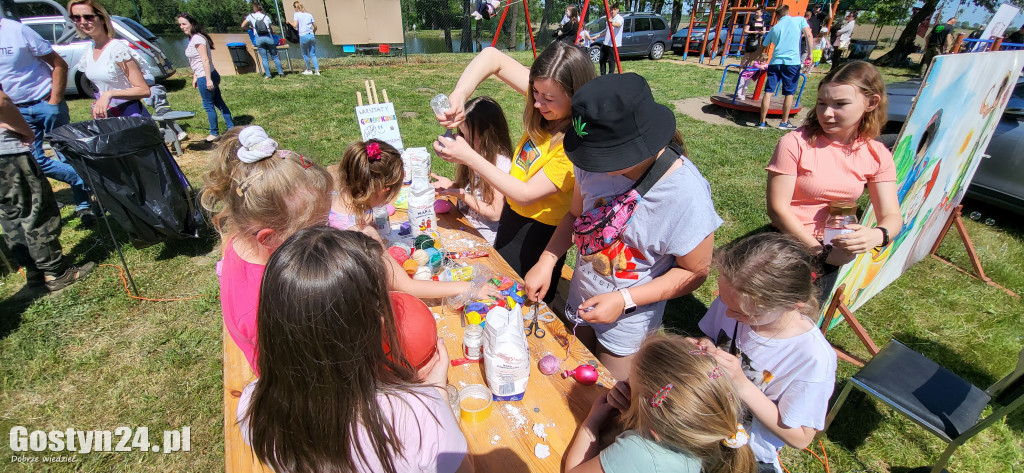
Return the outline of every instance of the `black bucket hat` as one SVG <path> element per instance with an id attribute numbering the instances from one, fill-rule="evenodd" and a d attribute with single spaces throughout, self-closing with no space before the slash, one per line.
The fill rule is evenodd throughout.
<path id="1" fill-rule="evenodd" d="M 638 164 L 655 155 L 670 143 L 676 129 L 674 113 L 667 107 L 656 102 L 646 80 L 636 73 L 600 75 L 586 83 L 572 96 L 572 127 L 566 131 L 563 143 L 568 157 L 575 166 L 590 172 L 609 172 L 622 170 Z"/>

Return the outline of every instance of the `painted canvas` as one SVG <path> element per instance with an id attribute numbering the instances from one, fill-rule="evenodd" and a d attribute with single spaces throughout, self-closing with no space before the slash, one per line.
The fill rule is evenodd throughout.
<path id="1" fill-rule="evenodd" d="M 846 283 L 844 302 L 851 310 L 856 310 L 895 280 L 911 266 L 928 255 L 948 219 L 962 199 L 1011 95 L 1024 65 L 1024 50 L 944 55 L 936 57 L 894 149 L 900 206 L 904 226 L 887 247 L 862 254 L 840 269 L 836 287 Z M 877 222 L 870 207 L 864 216 L 865 225 L 872 226 Z"/>

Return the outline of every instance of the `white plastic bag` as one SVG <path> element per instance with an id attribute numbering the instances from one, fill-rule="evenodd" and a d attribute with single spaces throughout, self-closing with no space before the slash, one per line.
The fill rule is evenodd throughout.
<path id="1" fill-rule="evenodd" d="M 495 307 L 487 313 L 484 334 L 484 369 L 486 382 L 496 401 L 522 400 L 530 374 L 530 361 L 529 350 L 524 331 L 524 323 L 520 305 L 511 311 L 501 307 Z"/>

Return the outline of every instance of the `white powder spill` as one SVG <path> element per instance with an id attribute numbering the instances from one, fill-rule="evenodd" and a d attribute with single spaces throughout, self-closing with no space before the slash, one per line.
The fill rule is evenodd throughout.
<path id="1" fill-rule="evenodd" d="M 521 412 L 518 408 L 509 404 L 506 404 L 505 407 L 506 412 L 511 416 L 514 421 L 514 428 L 523 428 L 528 420 Z"/>
<path id="2" fill-rule="evenodd" d="M 535 423 L 533 426 L 533 431 L 537 436 L 546 441 L 547 435 L 545 431 L 545 424 Z"/>
<path id="3" fill-rule="evenodd" d="M 550 449 L 548 445 L 539 443 L 535 447 L 534 452 L 536 457 L 540 459 L 544 459 L 550 456 Z"/>

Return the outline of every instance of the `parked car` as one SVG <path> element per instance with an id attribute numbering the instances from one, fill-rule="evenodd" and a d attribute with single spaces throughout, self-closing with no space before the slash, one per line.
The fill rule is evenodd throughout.
<path id="1" fill-rule="evenodd" d="M 622 38 L 622 45 L 618 48 L 620 58 L 646 56 L 653 60 L 661 59 L 670 41 L 671 32 L 665 19 L 659 15 L 651 13 L 641 13 L 623 12 L 619 14 L 623 17 Z M 594 40 L 589 50 L 592 61 L 596 64 L 600 59 L 600 47 L 603 43 L 607 22 L 605 16 L 587 23 L 586 27 Z"/>
<path id="2" fill-rule="evenodd" d="M 1017 83 L 985 153 L 991 157 L 982 160 L 968 189 L 967 195 L 975 199 L 1024 215 L 1024 75 Z M 914 100 L 921 85 L 920 79 L 887 85 L 888 103 L 888 124 L 880 140 L 891 149 L 894 145 L 898 134 L 909 113 Z"/>
<path id="3" fill-rule="evenodd" d="M 723 26 L 719 31 L 712 30 L 705 53 L 713 58 L 720 54 L 724 50 L 728 27 Z M 694 27 L 690 35 L 689 54 L 700 54 L 706 31 L 706 27 Z M 689 26 L 680 29 L 672 35 L 671 50 L 676 54 L 682 55 L 686 46 L 686 38 L 689 32 Z M 730 54 L 741 54 L 743 46 L 743 25 L 732 27 L 732 36 L 729 49 Z"/>
<path id="4" fill-rule="evenodd" d="M 26 17 L 18 20 L 35 31 L 52 44 L 53 48 L 70 66 L 66 94 L 94 95 L 95 87 L 76 67 L 83 54 L 91 49 L 91 40 L 79 37 L 73 25 L 67 17 L 56 15 L 52 16 Z M 148 68 L 142 72 L 150 74 L 153 80 L 160 81 L 170 77 L 174 72 L 173 66 L 165 54 L 156 44 L 158 37 L 140 24 L 129 18 L 118 16 L 111 17 L 115 32 L 115 37 L 127 40 L 131 48 L 136 50 L 147 60 Z"/>

